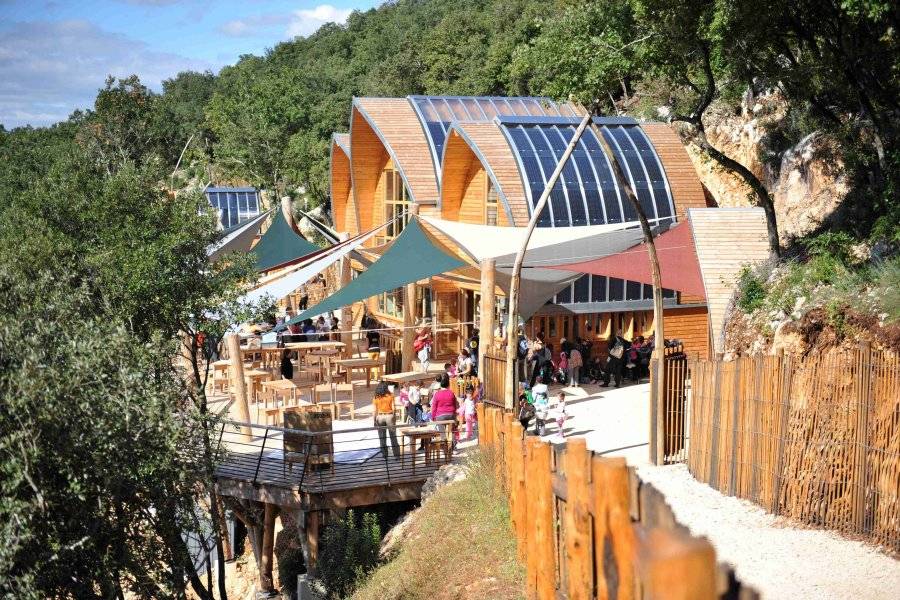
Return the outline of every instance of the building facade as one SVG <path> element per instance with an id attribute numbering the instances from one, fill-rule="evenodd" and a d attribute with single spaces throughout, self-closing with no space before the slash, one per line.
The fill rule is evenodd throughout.
<path id="1" fill-rule="evenodd" d="M 353 235 L 392 220 L 364 249 L 377 259 L 379 247 L 400 233 L 412 213 L 466 223 L 525 227 L 551 174 L 581 119 L 579 108 L 543 98 L 409 96 L 405 98 L 355 98 L 352 103 L 350 133 L 334 134 L 331 150 L 331 183 L 332 215 L 336 230 Z M 594 120 L 603 136 L 615 152 L 648 218 L 662 224 L 685 220 L 688 208 L 706 207 L 706 195 L 679 137 L 668 125 L 617 117 Z M 562 338 L 586 337 L 596 341 L 607 339 L 613 330 L 630 339 L 653 332 L 652 286 L 614 278 L 586 274 L 553 296 L 525 325 L 532 336 L 541 331 L 556 350 Z M 562 228 L 636 221 L 637 216 L 618 185 L 593 130 L 586 131 L 552 191 L 547 209 L 541 214 L 537 226 Z M 479 279 L 455 275 L 418 282 L 415 319 L 434 319 L 438 329 L 438 354 L 454 352 L 479 318 Z M 705 299 L 666 290 L 665 295 L 665 337 L 682 339 L 687 350 L 708 356 L 710 332 Z M 368 300 L 366 311 L 387 324 L 403 324 L 403 290 L 396 290 Z M 505 298 L 497 301 L 496 314 L 502 314 Z"/>

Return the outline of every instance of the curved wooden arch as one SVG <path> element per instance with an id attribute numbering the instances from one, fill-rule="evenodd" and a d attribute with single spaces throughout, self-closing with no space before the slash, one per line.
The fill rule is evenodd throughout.
<path id="1" fill-rule="evenodd" d="M 495 123 L 456 123 L 449 129 L 442 162 L 440 213 L 443 218 L 455 220 L 474 185 L 483 185 L 483 176 L 490 177 L 498 196 L 498 202 L 503 209 L 497 219 L 500 224 L 524 226 L 528 220 L 528 207 L 516 160 L 505 137 Z M 485 174 L 479 179 L 480 172 Z"/>
<path id="2" fill-rule="evenodd" d="M 351 161 L 349 145 L 350 141 L 350 134 L 333 134 L 330 155 L 330 188 L 332 219 L 336 230 L 354 235 L 359 234 L 359 221 L 354 200 L 351 196 Z"/>

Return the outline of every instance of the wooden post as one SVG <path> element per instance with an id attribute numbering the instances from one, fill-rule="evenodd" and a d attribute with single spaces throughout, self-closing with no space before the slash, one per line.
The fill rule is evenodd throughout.
<path id="1" fill-rule="evenodd" d="M 495 327 L 494 318 L 495 294 L 495 261 L 492 257 L 481 261 L 480 319 L 479 328 L 479 354 L 477 358 L 479 369 L 479 376 L 482 382 L 485 378 L 485 363 L 484 356 L 490 350 L 494 339 L 493 332 Z M 508 410 L 513 406 L 506 406 Z"/>
<path id="2" fill-rule="evenodd" d="M 515 384 L 517 349 L 517 340 L 518 306 L 521 271 L 523 266 L 525 253 L 532 234 L 537 224 L 538 219 L 546 206 L 552 190 L 560 176 L 565 165 L 591 120 L 591 114 L 586 114 L 579 125 L 551 175 L 548 179 L 545 187 L 533 210 L 526 229 L 524 240 L 516 255 L 511 276 L 508 303 L 508 315 L 506 363 L 505 405 L 512 408 L 515 404 L 516 393 Z"/>
<path id="3" fill-rule="evenodd" d="M 231 379 L 230 385 L 231 389 L 234 394 L 238 420 L 242 423 L 251 423 L 247 394 L 246 383 L 244 377 L 243 362 L 243 358 L 240 346 L 239 336 L 233 332 L 226 335 L 226 345 L 230 361 Z M 249 437 L 253 434 L 249 425 L 241 427 L 242 434 Z"/>
<path id="4" fill-rule="evenodd" d="M 868 478 L 868 474 L 866 450 L 868 446 L 869 413 L 873 403 L 872 368 L 872 351 L 870 342 L 864 341 L 860 343 L 857 364 L 857 392 L 856 397 L 857 403 L 856 426 L 857 433 L 855 453 L 856 488 L 854 492 L 853 518 L 854 528 L 857 533 L 865 533 L 866 523 L 866 497 Z"/>
<path id="5" fill-rule="evenodd" d="M 353 348 L 352 332 L 353 325 L 352 320 L 352 305 L 347 305 L 340 309 L 340 341 L 345 345 L 344 350 L 344 356 L 350 358 L 354 355 Z M 340 274 L 339 285 L 341 289 L 347 286 L 351 280 L 351 259 L 349 253 L 340 260 Z M 340 234 L 340 240 L 343 241 L 349 239 L 349 234 L 345 232 Z"/>
<path id="6" fill-rule="evenodd" d="M 528 524 L 533 528 L 534 542 L 531 546 L 535 561 L 536 589 L 538 600 L 555 600 L 555 550 L 553 517 L 554 513 L 554 500 L 550 467 L 551 463 L 551 445 L 533 437 L 528 439 L 532 457 L 531 468 L 527 476 L 534 479 L 533 496 L 528 497 L 534 504 L 533 515 Z"/>
<path id="7" fill-rule="evenodd" d="M 264 515 L 262 548 L 259 569 L 259 581 L 260 591 L 264 593 L 274 593 L 273 566 L 273 561 L 274 541 L 275 535 L 274 530 L 275 522 L 278 512 L 278 506 L 271 503 L 266 503 Z"/>
<path id="8" fill-rule="evenodd" d="M 402 358 L 401 371 L 412 371 L 412 362 L 415 355 L 413 346 L 415 337 L 416 305 L 416 282 L 408 283 L 404 288 L 403 327 L 401 341 L 401 350 Z M 418 204 L 411 204 L 408 209 L 414 219 L 418 213 Z"/>
<path id="9" fill-rule="evenodd" d="M 281 199 L 281 208 L 283 216 L 288 224 L 295 232 L 299 233 L 299 228 L 295 220 L 293 210 L 291 197 L 287 196 L 283 196 Z"/>
<path id="10" fill-rule="evenodd" d="M 590 507 L 590 497 L 591 457 L 584 438 L 573 438 L 568 440 L 565 454 L 567 487 L 565 516 L 565 554 L 567 563 L 568 583 L 568 600 L 591 600 L 593 596 L 594 565 L 592 558 L 592 550 Z M 602 489 L 599 494 L 606 493 Z"/>
<path id="11" fill-rule="evenodd" d="M 313 510 L 305 513 L 305 522 L 306 546 L 307 552 L 306 561 L 307 571 L 312 578 L 318 575 L 317 563 L 318 559 L 319 531 L 320 525 L 320 515 L 318 511 Z"/>
<path id="12" fill-rule="evenodd" d="M 523 559 L 525 564 L 526 578 L 525 586 L 526 596 L 529 600 L 536 598 L 537 592 L 537 547 L 534 525 L 536 512 L 537 480 L 533 471 L 534 459 L 534 445 L 531 438 L 525 437 L 523 452 L 523 489 L 524 493 L 523 512 L 523 524 L 520 530 L 521 535 L 520 542 L 522 549 L 519 554 Z"/>
<path id="13" fill-rule="evenodd" d="M 625 458 L 605 458 L 593 455 L 591 466 L 592 471 L 594 528 L 593 535 L 595 570 L 598 579 L 596 583 L 597 599 L 633 600 L 635 592 L 634 569 L 636 542 L 631 522 L 629 476 Z"/>
<path id="14" fill-rule="evenodd" d="M 646 600 L 712 600 L 717 597 L 715 555 L 713 547 L 707 540 L 660 529 L 654 529 L 640 538 L 639 559 Z"/>

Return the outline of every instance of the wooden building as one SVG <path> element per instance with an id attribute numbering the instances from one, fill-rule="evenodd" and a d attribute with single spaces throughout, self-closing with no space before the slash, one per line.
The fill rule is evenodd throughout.
<path id="1" fill-rule="evenodd" d="M 353 235 L 404 214 L 369 243 L 365 250 L 377 258 L 380 246 L 400 233 L 411 212 L 466 223 L 525 227 L 542 189 L 580 121 L 578 108 L 543 98 L 409 96 L 405 98 L 355 98 L 352 103 L 349 134 L 334 134 L 331 152 L 331 189 L 333 221 L 337 230 Z M 670 224 L 685 219 L 689 208 L 707 207 L 704 189 L 677 134 L 668 125 L 615 117 L 595 121 L 623 165 L 649 218 Z M 587 274 L 552 297 L 525 325 L 530 334 L 542 331 L 556 350 L 562 337 L 604 340 L 616 329 L 628 339 L 654 331 L 651 285 Z M 610 167 L 592 130 L 586 131 L 551 194 L 549 205 L 538 222 L 538 227 L 576 227 L 636 220 L 635 213 L 612 176 Z M 479 279 L 453 276 L 418 282 L 414 320 L 437 318 L 438 354 L 454 353 L 472 325 L 456 325 L 479 321 Z M 710 329 L 705 298 L 665 291 L 665 337 L 682 339 L 687 350 L 707 356 L 710 348 Z M 385 324 L 403 325 L 403 289 L 368 299 L 367 311 Z M 497 300 L 496 314 L 502 314 L 504 297 Z"/>

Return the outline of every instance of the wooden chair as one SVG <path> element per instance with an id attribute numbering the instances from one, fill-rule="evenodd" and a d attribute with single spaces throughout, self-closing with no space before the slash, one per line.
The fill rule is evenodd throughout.
<path id="1" fill-rule="evenodd" d="M 332 400 L 334 408 L 334 416 L 335 420 L 340 420 L 342 415 L 342 409 L 349 409 L 349 415 L 350 419 L 355 419 L 355 394 L 354 390 L 355 386 L 351 383 L 340 383 L 332 385 Z M 344 393 L 349 395 L 349 399 L 339 400 L 339 393 Z"/>
<path id="2" fill-rule="evenodd" d="M 425 450 L 426 456 L 426 463 L 429 464 L 433 461 L 440 461 L 440 452 L 443 452 L 446 464 L 450 462 L 452 452 L 453 428 L 451 423 L 443 429 L 446 433 L 436 438 L 431 439 L 426 442 Z"/>
<path id="3" fill-rule="evenodd" d="M 333 384 L 325 383 L 315 385 L 312 391 L 313 403 L 322 409 L 328 410 L 332 415 L 332 417 L 336 419 L 334 415 L 335 411 L 333 388 Z"/>

